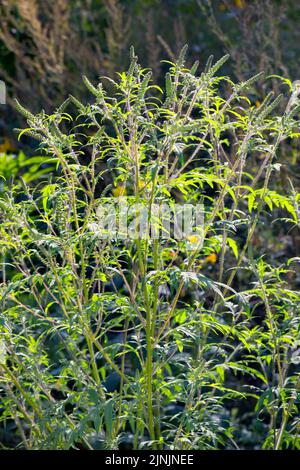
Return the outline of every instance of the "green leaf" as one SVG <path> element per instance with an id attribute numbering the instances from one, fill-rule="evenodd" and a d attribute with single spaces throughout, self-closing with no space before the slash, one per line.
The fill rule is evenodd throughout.
<path id="1" fill-rule="evenodd" d="M 233 252 L 236 259 L 238 259 L 238 247 L 236 241 L 234 239 L 227 237 L 227 243 Z"/>

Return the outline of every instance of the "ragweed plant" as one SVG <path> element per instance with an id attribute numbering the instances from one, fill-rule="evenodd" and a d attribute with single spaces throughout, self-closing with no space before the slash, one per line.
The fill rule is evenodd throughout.
<path id="1" fill-rule="evenodd" d="M 141 68 L 132 48 L 129 69 L 110 82 L 116 93 L 107 95 L 103 84 L 94 85 L 84 76 L 84 81 L 94 98 L 90 104 L 83 104 L 71 95 L 55 113 L 34 115 L 18 104 L 19 111 L 27 118 L 28 128 L 23 131 L 38 139 L 44 154 L 57 165 L 52 178 L 34 186 L 26 184 L 10 185 L 0 199 L 2 270 L 0 297 L 1 327 L 0 360 L 1 382 L 1 419 L 3 436 L 12 435 L 15 446 L 31 449 L 116 448 L 152 449 L 285 448 L 299 448 L 297 408 L 299 400 L 299 292 L 287 283 L 299 259 L 283 260 L 272 265 L 273 260 L 257 241 L 271 221 L 280 219 L 286 230 L 299 227 L 299 196 L 295 189 L 281 195 L 275 190 L 281 142 L 297 138 L 299 105 L 285 96 L 274 97 L 271 92 L 259 106 L 250 100 L 252 84 L 264 78 L 261 73 L 242 83 L 235 84 L 227 77 L 217 75 L 228 56 L 215 63 L 210 58 L 204 71 L 199 74 L 197 62 L 191 69 L 185 68 L 185 47 L 176 63 L 169 63 L 164 90 L 151 83 L 151 71 Z M 142 237 L 138 228 L 133 237 L 124 237 L 99 227 L 99 206 L 117 201 L 142 206 L 149 216 Z M 168 233 L 151 209 L 158 203 L 172 208 L 175 203 L 202 206 L 204 217 L 193 233 L 178 238 Z M 150 237 L 150 224 L 160 236 Z"/>

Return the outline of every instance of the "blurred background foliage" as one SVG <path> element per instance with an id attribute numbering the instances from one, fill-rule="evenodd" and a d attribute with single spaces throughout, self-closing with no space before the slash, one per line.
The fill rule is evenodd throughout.
<path id="1" fill-rule="evenodd" d="M 300 3 L 292 0 L 163 0 L 58 0 L 54 2 L 49 0 L 0 0 L 0 78 L 6 82 L 8 90 L 8 106 L 2 107 L 0 152 L 8 150 L 9 140 L 16 146 L 12 131 L 20 119 L 13 106 L 14 97 L 35 112 L 43 108 L 49 112 L 64 100 L 70 92 L 80 99 L 85 99 L 86 91 L 81 79 L 83 73 L 93 80 L 103 75 L 112 76 L 127 65 L 129 45 L 134 44 L 141 63 L 155 71 L 155 79 L 159 82 L 165 69 L 160 59 L 174 60 L 185 43 L 189 43 L 189 61 L 200 60 L 200 66 L 205 64 L 211 53 L 217 57 L 230 52 L 231 58 L 226 72 L 240 81 L 263 69 L 266 73 L 283 75 L 294 80 L 299 77 L 299 63 L 297 59 L 300 47 L 298 22 L 300 17 Z M 257 100 L 264 94 L 264 90 L 257 89 Z"/>

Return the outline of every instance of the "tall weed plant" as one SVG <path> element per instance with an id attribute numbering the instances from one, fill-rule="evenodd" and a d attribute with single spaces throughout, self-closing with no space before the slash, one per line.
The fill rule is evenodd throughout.
<path id="1" fill-rule="evenodd" d="M 185 47 L 176 63 L 168 62 L 164 91 L 152 83 L 150 70 L 141 67 L 132 48 L 129 69 L 110 82 L 116 93 L 108 96 L 102 83 L 94 85 L 84 76 L 84 82 L 94 99 L 86 105 L 71 95 L 52 115 L 34 115 L 18 104 L 19 111 L 27 118 L 28 128 L 19 132 L 38 138 L 46 160 L 57 168 L 48 178 L 33 184 L 24 180 L 3 182 L 0 201 L 2 276 L 0 288 L 0 382 L 2 447 L 34 449 L 232 449 L 249 448 L 279 449 L 300 447 L 298 410 L 300 377 L 299 293 L 296 287 L 298 258 L 276 259 L 257 241 L 258 235 L 279 224 L 286 232 L 299 229 L 299 194 L 292 186 L 282 195 L 276 189 L 276 178 L 280 171 L 280 147 L 298 138 L 299 110 L 297 85 L 282 78 L 284 96 L 267 95 L 262 103 L 253 103 L 250 96 L 253 83 L 264 80 L 262 72 L 242 83 L 235 83 L 218 73 L 228 57 L 215 62 L 210 58 L 204 71 L 199 74 L 197 62 L 191 69 L 185 68 Z M 122 238 L 99 231 L 99 205 L 118 201 L 140 204 L 152 215 L 153 204 L 201 204 L 204 212 L 203 223 L 194 233 L 178 239 L 173 236 Z M 150 223 L 163 232 L 158 218 Z"/>

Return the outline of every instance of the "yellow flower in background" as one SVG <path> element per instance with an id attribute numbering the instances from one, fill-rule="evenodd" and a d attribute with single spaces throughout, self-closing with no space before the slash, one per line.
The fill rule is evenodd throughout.
<path id="1" fill-rule="evenodd" d="M 240 9 L 244 9 L 246 7 L 246 3 L 245 0 L 234 0 L 234 3 L 236 7 Z"/>
<path id="2" fill-rule="evenodd" d="M 261 105 L 261 103 L 258 99 L 255 103 L 255 105 L 258 109 Z"/>
<path id="3" fill-rule="evenodd" d="M 139 181 L 138 186 L 140 191 L 144 189 L 146 185 L 146 183 L 143 179 L 139 179 Z"/>
<path id="4" fill-rule="evenodd" d="M 6 136 L 1 137 L 0 135 L 0 153 L 2 153 L 11 152 L 15 150 L 13 145 L 9 138 Z"/>
<path id="5" fill-rule="evenodd" d="M 194 244 L 200 242 L 200 237 L 197 235 L 189 235 L 188 237 L 187 235 L 187 239 L 190 243 Z"/>
<path id="6" fill-rule="evenodd" d="M 225 11 L 226 9 L 226 5 L 223 3 L 222 2 L 219 6 L 219 10 L 221 11 Z"/>
<path id="7" fill-rule="evenodd" d="M 115 187 L 112 191 L 113 196 L 118 197 L 122 196 L 126 196 L 127 192 L 126 191 L 126 187 L 121 185 L 119 185 Z"/>
<path id="8" fill-rule="evenodd" d="M 217 255 L 214 253 L 211 254 L 205 258 L 205 261 L 208 263 L 215 264 L 217 261 Z"/>

